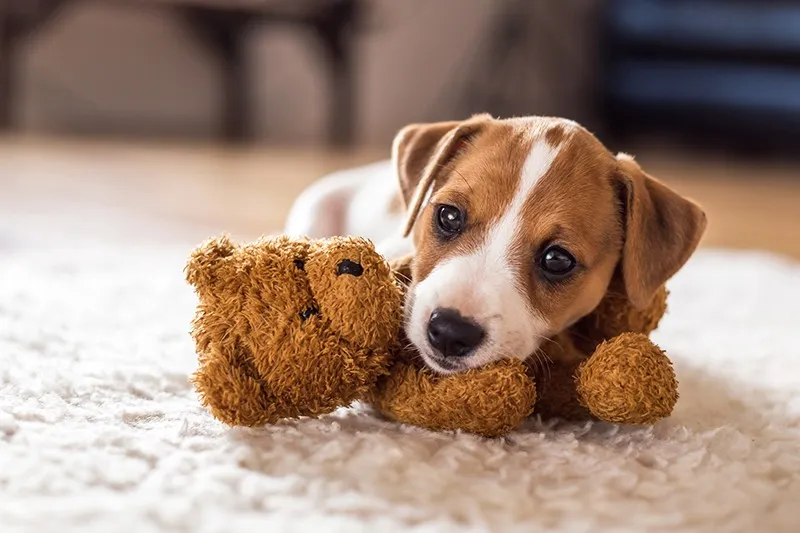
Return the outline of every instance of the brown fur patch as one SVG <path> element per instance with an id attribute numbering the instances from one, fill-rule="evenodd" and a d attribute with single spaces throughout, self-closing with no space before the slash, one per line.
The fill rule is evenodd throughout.
<path id="1" fill-rule="evenodd" d="M 549 128 L 545 134 L 545 141 L 552 147 L 556 148 L 560 146 L 563 142 L 566 136 L 566 132 L 563 125 L 558 124 L 554 126 Z"/>

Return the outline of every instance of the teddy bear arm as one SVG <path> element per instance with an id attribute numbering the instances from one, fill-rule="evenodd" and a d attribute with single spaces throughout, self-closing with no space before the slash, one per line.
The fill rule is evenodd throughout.
<path id="1" fill-rule="evenodd" d="M 401 422 L 437 431 L 452 431 L 459 430 L 488 437 L 502 436 L 520 425 L 530 414 L 536 400 L 536 390 L 534 382 L 528 377 L 522 364 L 517 361 L 506 361 L 454 375 L 440 376 L 411 362 L 399 361 L 393 367 L 389 376 L 382 380 L 372 399 L 373 406 L 386 417 Z"/>
<path id="2" fill-rule="evenodd" d="M 578 401 L 595 417 L 606 422 L 636 425 L 652 424 L 670 415 L 678 398 L 677 382 L 671 362 L 663 351 L 642 333 L 623 333 L 599 345 L 592 355 L 577 368 L 575 379 Z"/>

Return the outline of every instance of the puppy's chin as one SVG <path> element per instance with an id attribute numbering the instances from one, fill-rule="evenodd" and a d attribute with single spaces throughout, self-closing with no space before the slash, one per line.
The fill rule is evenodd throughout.
<path id="1" fill-rule="evenodd" d="M 471 369 L 480 368 L 492 363 L 512 357 L 497 353 L 485 349 L 476 351 L 476 353 L 465 357 L 455 358 L 445 358 L 438 355 L 427 345 L 421 347 L 415 345 L 427 367 L 438 374 L 446 376 L 464 372 Z M 517 358 L 523 360 L 527 359 L 531 354 L 523 356 Z"/>
<path id="2" fill-rule="evenodd" d="M 418 349 L 427 367 L 436 373 L 444 376 L 456 374 L 467 370 L 470 367 L 461 361 L 454 361 L 434 355 L 429 355 L 431 353 L 418 347 Z"/>

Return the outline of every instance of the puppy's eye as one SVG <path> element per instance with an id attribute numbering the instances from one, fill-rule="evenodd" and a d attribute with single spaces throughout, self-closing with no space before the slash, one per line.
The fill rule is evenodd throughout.
<path id="1" fill-rule="evenodd" d="M 456 207 L 449 205 L 437 205 L 434 216 L 436 228 L 443 237 L 451 238 L 461 233 L 464 229 L 465 219 L 464 213 Z"/>
<path id="2" fill-rule="evenodd" d="M 577 262 L 573 255 L 563 248 L 558 246 L 549 246 L 541 256 L 539 261 L 539 265 L 545 275 L 552 280 L 559 280 L 565 277 L 575 269 Z"/>

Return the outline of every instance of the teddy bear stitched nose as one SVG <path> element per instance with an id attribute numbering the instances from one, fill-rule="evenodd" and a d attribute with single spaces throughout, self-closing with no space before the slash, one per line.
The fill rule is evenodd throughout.
<path id="1" fill-rule="evenodd" d="M 363 267 L 358 263 L 348 259 L 344 259 L 338 263 L 337 268 L 337 276 L 347 274 L 355 276 L 361 276 L 363 273 Z"/>

